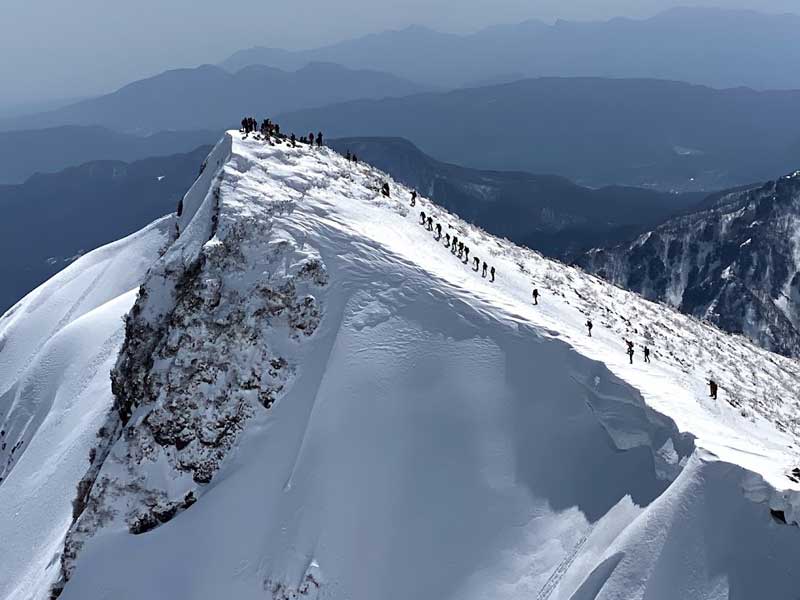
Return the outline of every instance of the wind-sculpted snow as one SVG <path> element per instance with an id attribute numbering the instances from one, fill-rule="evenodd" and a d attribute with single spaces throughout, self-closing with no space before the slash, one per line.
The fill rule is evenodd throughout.
<path id="1" fill-rule="evenodd" d="M 41 598 L 55 575 L 64 535 L 68 527 L 77 483 L 86 471 L 90 450 L 96 443 L 96 434 L 112 404 L 108 373 L 125 338 L 122 318 L 134 303 L 136 288 L 169 240 L 173 219 L 168 216 L 136 234 L 85 255 L 19 302 L 0 319 L 0 480 L 0 598 Z"/>
<path id="2" fill-rule="evenodd" d="M 185 200 L 179 238 L 151 270 L 126 321 L 126 340 L 112 375 L 115 405 L 92 467 L 84 476 L 78 514 L 65 543 L 62 599 L 153 598 L 308 600 L 511 599 L 791 598 L 797 589 L 795 558 L 800 552 L 800 482 L 792 479 L 798 460 L 798 364 L 765 350 L 472 227 L 423 198 L 409 208 L 410 191 L 365 164 L 355 165 L 329 150 L 268 144 L 232 131 L 213 153 L 202 176 Z M 418 222 L 421 209 L 470 246 L 471 253 L 497 268 L 497 281 L 482 277 Z M 709 399 L 705 379 L 711 375 L 720 385 L 720 400 Z M 636 342 L 635 364 L 629 366 L 623 337 Z M 639 363 L 644 343 L 654 351 L 652 364 Z M 529 300 L 534 284 L 543 293 L 538 307 Z M 596 324 L 591 339 L 583 326 L 588 317 Z M 379 192 L 384 180 L 390 183 L 391 198 Z"/>

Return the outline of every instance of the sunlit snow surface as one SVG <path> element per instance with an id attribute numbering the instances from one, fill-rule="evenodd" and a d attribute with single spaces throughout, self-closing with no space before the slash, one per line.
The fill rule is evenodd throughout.
<path id="1" fill-rule="evenodd" d="M 354 165 L 331 151 L 268 145 L 233 132 L 231 155 L 222 168 L 218 211 L 227 219 L 271 219 L 262 254 L 277 243 L 320 256 L 331 280 L 319 293 L 323 321 L 308 342 L 287 347 L 297 364 L 296 379 L 274 406 L 250 422 L 236 448 L 193 506 L 162 526 L 139 536 L 119 527 L 102 529 L 87 543 L 62 597 L 70 600 L 115 599 L 321 598 L 358 600 L 554 598 L 652 599 L 795 598 L 800 580 L 800 528 L 775 522 L 768 508 L 782 510 L 789 521 L 800 521 L 799 485 L 786 477 L 797 464 L 799 365 L 536 254 L 485 234 L 420 198 L 412 210 L 409 191 L 366 165 Z M 83 473 L 67 473 L 63 488 L 37 487 L 38 466 L 59 460 L 70 435 L 92 435 L 96 422 L 88 422 L 45 439 L 34 465 L 22 467 L 45 428 L 42 424 L 8 480 L 0 485 L 0 597 L 46 597 L 49 580 L 42 570 L 58 552 L 57 542 L 68 526 L 69 488 Z M 469 246 L 471 254 L 497 268 L 494 284 L 457 258 L 418 221 L 420 209 Z M 187 202 L 178 243 L 189 249 L 206 242 L 212 217 L 208 203 Z M 60 420 L 70 413 L 52 400 L 51 385 L 69 386 L 81 375 L 41 370 L 44 387 L 28 401 L 53 406 L 38 419 Z M 247 252 L 223 281 L 248 297 L 249 275 L 260 268 L 258 253 Z M 102 412 L 110 403 L 109 381 L 99 378 L 92 411 Z M 100 345 L 111 332 L 103 330 L 73 343 Z M 708 377 L 720 383 L 719 400 L 708 399 Z M 635 365 L 628 365 L 625 338 L 636 342 Z M 0 352 L 3 377 L 22 368 L 5 363 L 6 346 Z M 9 345 L 16 334 L 3 320 L 0 339 Z M 644 342 L 653 350 L 652 364 L 641 363 Z M 380 196 L 382 181 L 390 180 L 392 198 Z M 209 245 L 225 242 L 226 228 L 221 227 Z M 540 306 L 531 305 L 533 285 L 541 291 Z M 120 316 L 132 301 L 127 295 L 113 314 Z M 586 336 L 585 319 L 594 321 L 593 337 Z M 19 553 L 30 558 L 19 563 L 6 558 Z M 58 524 L 44 518 L 58 507 Z"/>

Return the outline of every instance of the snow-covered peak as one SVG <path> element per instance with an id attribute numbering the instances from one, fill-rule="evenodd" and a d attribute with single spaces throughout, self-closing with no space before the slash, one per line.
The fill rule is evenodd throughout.
<path id="1" fill-rule="evenodd" d="M 199 180 L 184 200 L 177 239 L 151 268 L 125 324 L 126 338 L 112 375 L 115 400 L 83 476 L 63 552 L 47 566 L 46 585 L 61 571 L 62 598 L 353 598 L 505 598 L 784 597 L 796 586 L 797 529 L 783 524 L 800 521 L 800 481 L 791 477 L 798 460 L 800 365 L 587 275 L 490 235 L 420 197 L 412 209 L 410 191 L 368 165 L 352 163 L 330 150 L 268 143 L 230 131 L 212 153 Z M 44 597 L 45 586 L 0 566 L 1 591 L 11 598 Z M 444 246 L 447 234 L 469 246 L 468 261 Z M 720 384 L 719 399 L 708 398 L 708 377 Z M 432 217 L 433 231 L 420 224 L 420 210 Z M 496 270 L 496 281 L 482 274 L 483 262 Z M 650 347 L 652 363 L 642 363 L 643 345 Z M 635 342 L 631 366 L 625 340 Z M 534 286 L 541 294 L 538 306 L 531 303 Z"/>

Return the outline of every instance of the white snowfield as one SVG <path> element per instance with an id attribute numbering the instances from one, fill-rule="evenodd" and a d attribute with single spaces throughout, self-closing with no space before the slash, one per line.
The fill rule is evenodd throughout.
<path id="1" fill-rule="evenodd" d="M 174 227 L 174 217 L 165 217 L 135 234 L 83 256 L 16 304 L 0 320 L 0 479 L 0 599 L 41 597 L 56 573 L 64 535 L 70 521 L 76 486 L 88 467 L 87 456 L 112 401 L 108 374 L 124 338 L 124 316 L 136 300 L 136 291 L 159 252 L 169 241 L 169 230 Z"/>
<path id="2" fill-rule="evenodd" d="M 174 466 L 181 452 L 169 447 L 129 462 L 136 436 L 119 439 L 100 475 L 117 483 L 112 499 L 93 492 L 103 515 L 80 551 L 61 598 L 71 600 L 238 599 L 425 600 L 520 599 L 624 600 L 796 599 L 800 594 L 800 483 L 789 476 L 800 463 L 800 364 L 779 356 L 477 229 L 421 198 L 410 208 L 410 191 L 368 165 L 351 163 L 331 150 L 268 144 L 230 131 L 211 154 L 206 171 L 185 200 L 179 238 L 147 278 L 145 311 L 167 314 L 175 297 L 165 283 L 171 265 L 203 255 L 226 271 L 201 270 L 199 277 L 214 294 L 209 320 L 238 308 L 249 324 L 261 285 L 297 279 L 298 266 L 319 260 L 328 276 L 324 285 L 309 287 L 322 316 L 310 335 L 287 335 L 287 327 L 267 317 L 255 325 L 291 373 L 274 404 L 258 407 L 208 483 L 195 484 Z M 52 286 L 65 273 L 94 269 L 93 252 L 31 295 L 0 323 L 0 412 L 7 426 L 28 434 L 8 478 L 0 484 L 0 598 L 46 598 L 58 567 L 59 545 L 70 526 L 70 503 L 85 451 L 111 402 L 108 354 L 92 359 L 98 348 L 118 349 L 119 316 L 131 306 L 133 295 L 97 295 L 96 309 L 55 335 L 18 312 L 50 287 L 52 313 L 65 301 Z M 171 500 L 192 490 L 198 501 L 144 534 L 132 535 L 125 523 L 141 488 L 155 485 Z M 470 246 L 468 265 L 443 245 L 446 232 Z M 495 282 L 472 269 L 475 255 L 498 270 Z M 79 330 L 80 322 L 98 311 L 112 313 L 115 329 L 105 320 Z M 248 352 L 218 358 L 236 371 L 248 366 Z M 444 227 L 441 241 L 420 222 L 420 210 Z M 148 405 L 134 411 L 129 428 L 144 428 Z M 70 364 L 37 364 L 50 348 Z M 35 376 L 25 399 L 7 390 Z M 131 265 L 127 290 L 142 281 L 141 265 Z M 719 400 L 708 398 L 708 377 L 720 383 Z M 628 364 L 624 338 L 636 342 L 634 365 Z M 150 245 L 142 243 L 141 260 L 155 261 Z M 642 344 L 652 349 L 652 363 L 642 363 Z M 208 386 L 197 396 L 198 414 L 203 411 Z M 532 305 L 532 288 L 541 291 L 540 305 Z M 390 184 L 390 199 L 379 193 L 384 180 Z M 153 372 L 173 372 L 157 360 Z M 195 346 L 174 359 L 185 363 Z"/>

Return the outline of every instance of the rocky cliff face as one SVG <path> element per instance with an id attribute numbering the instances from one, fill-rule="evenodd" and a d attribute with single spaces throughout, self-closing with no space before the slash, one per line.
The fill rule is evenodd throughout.
<path id="1" fill-rule="evenodd" d="M 126 321 L 125 342 L 111 376 L 116 408 L 98 435 L 98 444 L 90 457 L 91 467 L 79 486 L 73 512 L 74 523 L 67 536 L 62 561 L 62 580 L 53 588 L 56 596 L 73 572 L 75 561 L 86 539 L 102 528 L 122 528 L 139 535 L 168 521 L 195 502 L 224 461 L 228 459 L 247 421 L 265 414 L 291 384 L 297 365 L 295 355 L 303 340 L 313 335 L 323 313 L 314 293 L 328 283 L 325 269 L 314 249 L 302 249 L 290 233 L 272 228 L 273 215 L 292 211 L 291 198 L 261 199 L 258 204 L 219 201 L 224 193 L 235 197 L 238 181 L 236 168 L 218 169 L 193 221 L 188 214 L 176 242 L 151 270 Z"/>
<path id="2" fill-rule="evenodd" d="M 577 262 L 586 269 L 650 299 L 664 302 L 688 314 L 705 319 L 730 332 L 743 334 L 767 349 L 794 357 L 800 356 L 800 198 L 800 171 L 756 189 L 732 194 L 721 199 L 710 209 L 670 220 L 631 243 L 610 248 L 593 250 Z"/>

